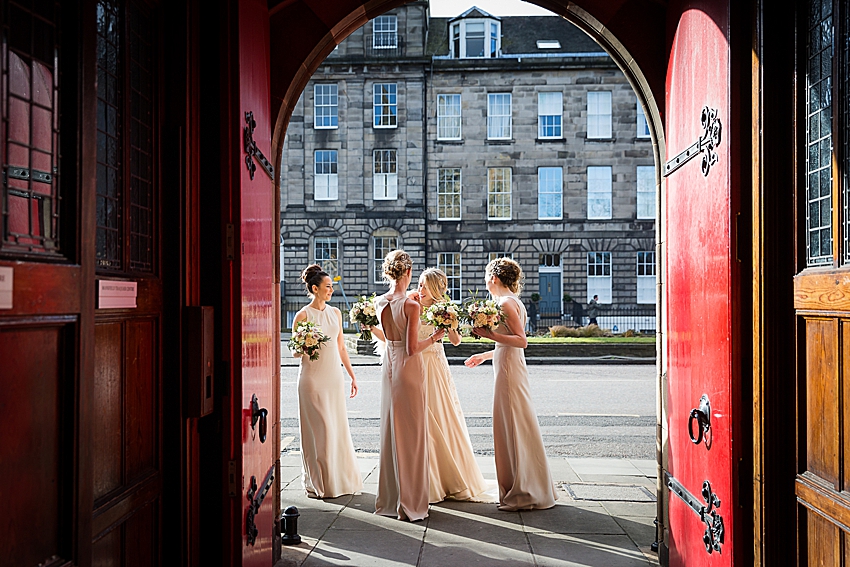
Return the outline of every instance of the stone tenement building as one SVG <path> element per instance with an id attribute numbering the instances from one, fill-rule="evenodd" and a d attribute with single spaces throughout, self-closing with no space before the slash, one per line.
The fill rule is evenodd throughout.
<path id="1" fill-rule="evenodd" d="M 496 17 L 474 8 L 454 18 L 429 18 L 427 1 L 410 3 L 373 20 L 339 45 L 313 77 L 296 106 L 284 145 L 281 187 L 282 273 L 287 301 L 304 301 L 298 272 L 313 260 L 341 278 L 347 297 L 383 290 L 379 268 L 384 253 L 399 246 L 413 255 L 416 273 L 427 266 L 439 266 L 449 275 L 451 297 L 463 300 L 470 290 L 484 290 L 483 268 L 490 259 L 506 254 L 521 263 L 526 273 L 524 300 L 535 292 L 541 294 L 540 314 L 560 314 L 565 293 L 582 303 L 598 293 L 601 303 L 622 306 L 655 303 L 655 174 L 648 128 L 629 83 L 608 55 L 580 30 L 560 18 L 543 16 Z"/>

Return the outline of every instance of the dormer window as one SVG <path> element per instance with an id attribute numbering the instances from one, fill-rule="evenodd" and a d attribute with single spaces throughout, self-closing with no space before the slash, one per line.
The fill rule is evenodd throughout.
<path id="1" fill-rule="evenodd" d="M 473 7 L 456 20 L 450 23 L 451 53 L 452 58 L 493 58 L 498 56 L 501 45 L 501 21 Z M 465 17 L 469 15 L 474 17 Z"/>

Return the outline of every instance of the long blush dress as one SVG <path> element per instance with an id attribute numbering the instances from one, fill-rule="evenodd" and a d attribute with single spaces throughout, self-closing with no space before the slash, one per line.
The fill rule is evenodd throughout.
<path id="1" fill-rule="evenodd" d="M 454 383 L 442 343 L 435 343 L 422 351 L 427 386 L 429 457 L 429 501 L 433 503 L 446 499 L 469 500 L 483 493 L 487 488 L 484 478 L 475 460 L 472 446 Z M 421 340 L 432 334 L 435 329 L 432 325 L 422 324 L 418 335 Z"/>
<path id="2" fill-rule="evenodd" d="M 302 356 L 298 379 L 299 426 L 302 460 L 302 484 L 310 497 L 319 498 L 332 498 L 361 491 L 363 484 L 350 433 L 346 409 L 346 388 L 341 360 L 337 346 L 338 337 L 341 332 L 339 321 L 339 310 L 328 305 L 322 312 L 307 305 L 304 309 L 308 321 L 315 323 L 331 340 L 322 345 L 318 360 L 310 361 L 308 356 Z"/>
<path id="3" fill-rule="evenodd" d="M 495 375 L 493 417 L 493 430 L 496 471 L 499 488 L 499 509 L 507 511 L 550 508 L 554 506 L 557 496 L 552 480 L 537 418 L 530 395 L 527 369 L 523 349 L 504 345 L 497 341 L 492 362 Z M 523 304 L 513 295 L 499 297 L 500 306 L 506 301 L 516 301 L 522 319 L 517 326 L 519 330 L 524 329 L 527 317 Z M 506 333 L 505 329 L 500 325 L 495 332 Z"/>
<path id="4" fill-rule="evenodd" d="M 413 521 L 425 519 L 428 515 L 429 475 L 427 409 L 427 393 L 421 352 L 408 357 L 406 347 L 406 329 L 408 322 L 404 310 L 405 297 L 388 300 L 385 295 L 376 299 L 376 309 L 379 321 L 383 323 L 382 312 L 387 308 L 391 309 L 393 323 L 397 328 L 392 335 L 403 339 L 395 341 L 387 340 L 382 362 L 382 389 L 379 473 L 376 500 L 376 513 Z"/>

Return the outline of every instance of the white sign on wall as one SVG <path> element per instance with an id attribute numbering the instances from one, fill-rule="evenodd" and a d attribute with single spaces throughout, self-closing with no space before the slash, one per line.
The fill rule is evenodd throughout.
<path id="1" fill-rule="evenodd" d="M 98 280 L 98 308 L 136 308 L 137 288 L 138 282 L 103 280 Z"/>
<path id="2" fill-rule="evenodd" d="M 13 275 L 14 269 L 11 267 L 0 267 L 0 309 L 12 309 L 13 305 Z"/>

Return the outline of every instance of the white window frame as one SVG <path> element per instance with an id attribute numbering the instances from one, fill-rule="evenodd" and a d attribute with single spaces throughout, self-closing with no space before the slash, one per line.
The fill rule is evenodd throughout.
<path id="1" fill-rule="evenodd" d="M 437 220 L 442 221 L 450 221 L 461 220 L 462 216 L 462 172 L 460 168 L 439 168 L 437 175 Z"/>
<path id="2" fill-rule="evenodd" d="M 487 187 L 487 202 L 488 220 L 511 220 L 512 216 L 512 173 L 511 168 L 488 168 Z M 504 214 L 506 209 L 507 214 Z"/>
<path id="3" fill-rule="evenodd" d="M 641 139 L 647 139 L 651 138 L 651 135 L 646 115 L 640 101 L 636 101 L 636 138 Z"/>
<path id="4" fill-rule="evenodd" d="M 612 166 L 587 166 L 587 219 L 592 220 L 612 219 Z"/>
<path id="5" fill-rule="evenodd" d="M 333 235 L 319 235 L 313 237 L 313 253 L 314 263 L 318 264 L 326 272 L 332 277 L 341 274 L 341 262 L 339 240 L 337 236 Z"/>
<path id="6" fill-rule="evenodd" d="M 488 93 L 487 132 L 488 139 L 493 140 L 509 140 L 512 136 L 512 97 L 511 93 Z"/>
<path id="7" fill-rule="evenodd" d="M 563 93 L 559 92 L 538 92 L 538 137 L 541 139 L 563 139 Z"/>
<path id="8" fill-rule="evenodd" d="M 453 302 L 460 303 L 462 300 L 462 257 L 460 252 L 441 252 L 437 254 L 437 268 L 441 270 L 446 274 L 448 283 L 446 292 Z"/>
<path id="9" fill-rule="evenodd" d="M 488 264 L 494 260 L 500 258 L 506 258 L 513 259 L 513 253 L 509 252 L 488 252 Z"/>
<path id="10" fill-rule="evenodd" d="M 636 303 L 641 304 L 656 304 L 656 259 L 654 251 L 638 251 L 636 254 L 636 274 L 637 278 L 636 289 Z"/>
<path id="11" fill-rule="evenodd" d="M 656 191 L 655 166 L 636 166 L 636 219 L 652 220 L 656 220 Z"/>
<path id="12" fill-rule="evenodd" d="M 339 108 L 338 85 L 335 83 L 316 83 L 314 86 L 314 129 L 338 129 L 339 115 Z"/>
<path id="13" fill-rule="evenodd" d="M 452 58 L 471 58 L 482 59 L 498 57 L 501 49 L 501 21 L 487 18 L 470 18 L 451 23 L 449 32 L 450 54 Z M 467 32 L 471 26 L 476 29 L 479 25 L 483 27 L 481 39 L 483 43 L 481 55 L 469 55 L 467 50 L 469 37 Z"/>
<path id="14" fill-rule="evenodd" d="M 561 220 L 563 217 L 563 169 L 560 167 L 538 167 L 538 220 Z M 557 215 L 546 214 L 557 210 Z"/>
<path id="15" fill-rule="evenodd" d="M 387 228 L 382 228 L 374 231 L 371 237 L 372 267 L 372 283 L 377 284 L 383 283 L 383 261 L 385 257 L 390 251 L 401 248 L 401 239 L 399 233 L 393 229 Z"/>
<path id="16" fill-rule="evenodd" d="M 323 201 L 338 200 L 338 150 L 314 150 L 314 200 L 319 201 Z"/>
<path id="17" fill-rule="evenodd" d="M 373 200 L 396 200 L 398 197 L 398 157 L 397 150 L 393 149 L 379 149 L 373 151 Z"/>
<path id="18" fill-rule="evenodd" d="M 453 93 L 437 94 L 437 140 L 458 140 L 462 139 L 462 102 L 460 94 Z"/>
<path id="19" fill-rule="evenodd" d="M 611 252 L 587 252 L 587 301 L 589 302 L 593 295 L 599 295 L 598 303 L 603 304 L 612 304 L 612 275 Z"/>
<path id="20" fill-rule="evenodd" d="M 397 128 L 398 124 L 398 89 L 396 83 L 373 83 L 373 128 L 378 129 L 393 128 Z"/>
<path id="21" fill-rule="evenodd" d="M 613 135 L 612 130 L 612 91 L 588 91 L 587 96 L 587 139 L 612 139 Z"/>
<path id="22" fill-rule="evenodd" d="M 381 15 L 373 19 L 372 26 L 372 45 L 373 49 L 396 49 L 398 46 L 398 21 L 396 15 Z"/>

